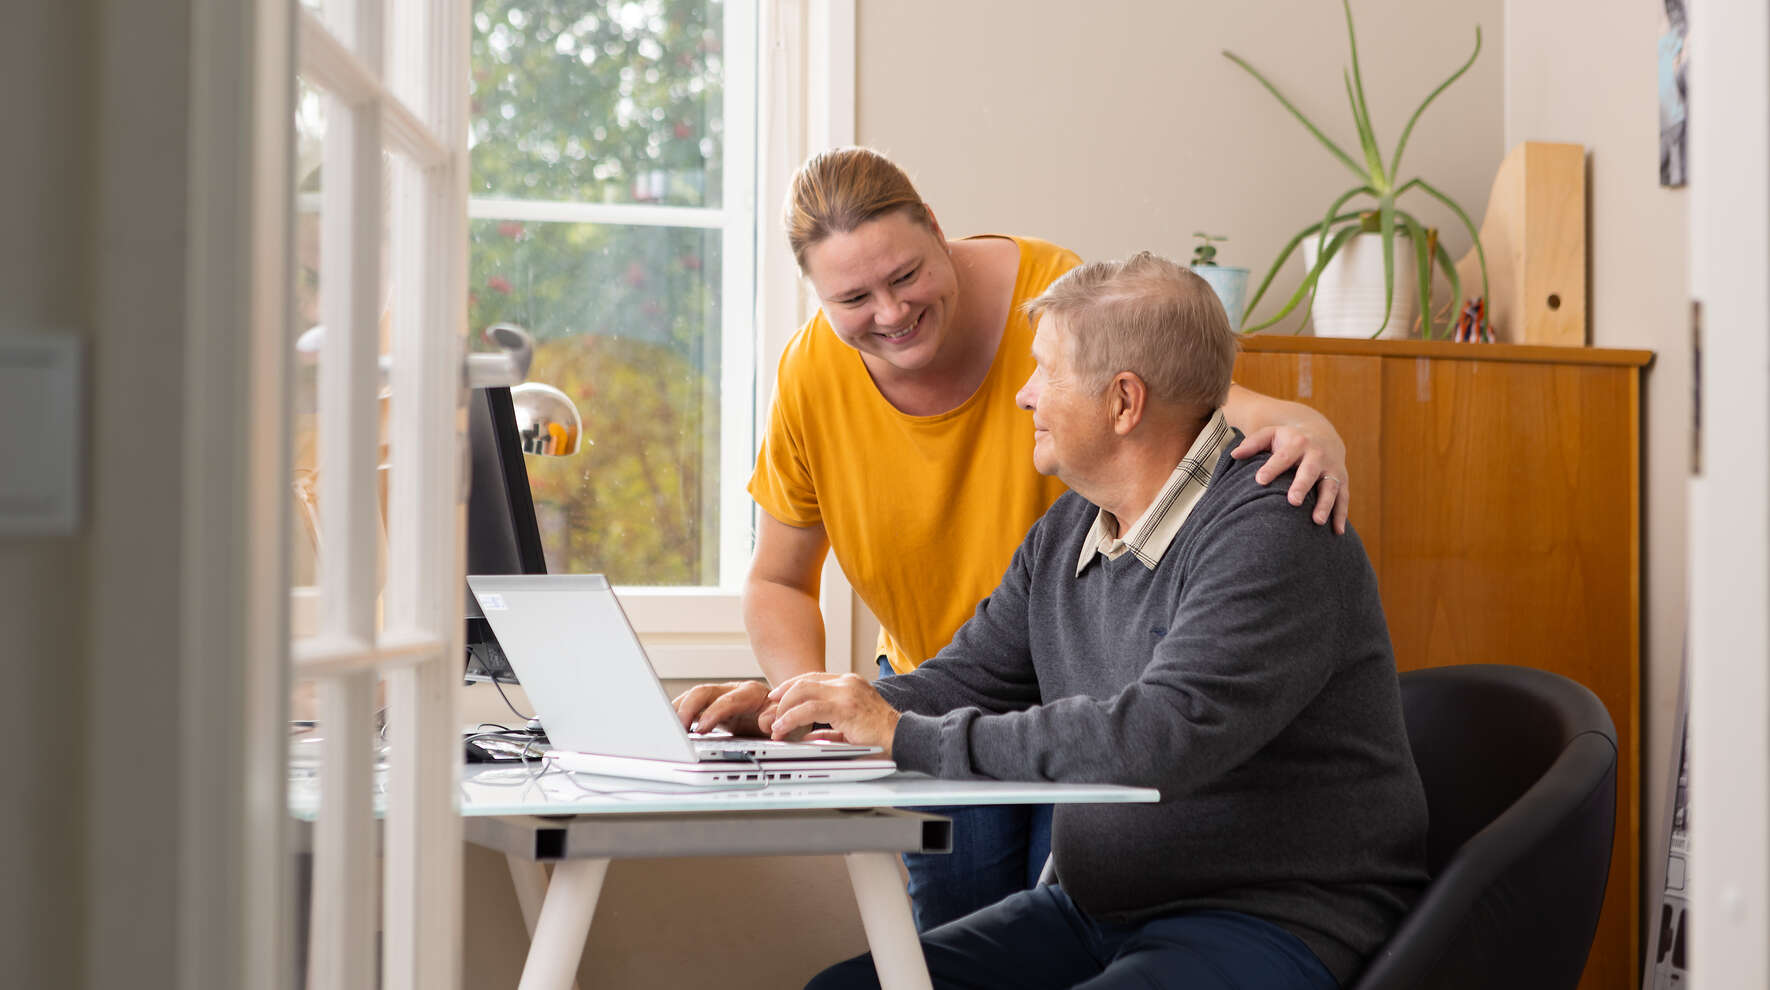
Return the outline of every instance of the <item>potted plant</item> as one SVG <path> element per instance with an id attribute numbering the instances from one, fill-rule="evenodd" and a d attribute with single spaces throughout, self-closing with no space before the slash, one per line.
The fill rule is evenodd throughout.
<path id="1" fill-rule="evenodd" d="M 1195 246 L 1191 266 L 1193 271 L 1210 284 L 1224 307 L 1232 330 L 1239 330 L 1250 271 L 1245 268 L 1219 265 L 1216 261 L 1216 244 L 1226 242 L 1228 238 L 1220 235 L 1210 235 L 1201 231 L 1194 234 L 1201 242 Z"/>
<path id="2" fill-rule="evenodd" d="M 1421 177 L 1400 180 L 1403 155 L 1413 128 L 1427 107 L 1470 68 L 1481 50 L 1481 31 L 1477 25 L 1474 53 L 1453 74 L 1430 93 L 1412 115 L 1387 163 L 1381 154 L 1366 102 L 1349 0 L 1343 0 L 1351 55 L 1351 68 L 1343 74 L 1364 164 L 1345 152 L 1246 60 L 1228 50 L 1222 53 L 1258 81 L 1357 178 L 1356 184 L 1332 200 L 1321 220 L 1303 229 L 1287 243 L 1258 287 L 1247 309 L 1253 312 L 1279 269 L 1303 243 L 1307 272 L 1301 284 L 1278 313 L 1243 330 L 1252 333 L 1282 321 L 1308 294 L 1318 333 L 1379 336 L 1394 327 L 1394 336 L 1406 336 L 1414 317 L 1398 313 L 1398 303 L 1418 294 L 1425 337 L 1436 336 L 1429 299 L 1434 265 L 1448 276 L 1452 293 L 1451 320 L 1460 306 L 1462 287 L 1453 261 L 1434 230 L 1424 227 L 1412 214 L 1396 205 L 1401 196 L 1416 190 L 1448 206 L 1470 233 L 1481 265 L 1483 300 L 1488 292 L 1486 263 L 1477 232 L 1464 209 Z M 1362 295 L 1370 303 L 1369 316 L 1348 315 L 1345 307 L 1360 300 L 1343 295 L 1349 285 L 1357 292 L 1360 270 L 1371 273 Z M 1410 263 L 1397 272 L 1396 234 L 1405 233 L 1409 248 L 1403 260 Z M 1375 201 L 1362 209 L 1346 209 L 1357 196 Z M 1338 313 L 1328 296 L 1330 291 L 1341 293 Z M 1397 299 L 1398 282 L 1414 288 Z M 1381 264 L 1380 295 L 1374 276 Z"/>

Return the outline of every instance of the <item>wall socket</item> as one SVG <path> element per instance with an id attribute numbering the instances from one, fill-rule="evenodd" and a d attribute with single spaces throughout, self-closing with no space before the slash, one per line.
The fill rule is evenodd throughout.
<path id="1" fill-rule="evenodd" d="M 81 396 L 81 343 L 73 334 L 0 332 L 0 536 L 63 536 L 75 533 L 81 514 L 80 488 L 82 455 L 86 447 Z"/>

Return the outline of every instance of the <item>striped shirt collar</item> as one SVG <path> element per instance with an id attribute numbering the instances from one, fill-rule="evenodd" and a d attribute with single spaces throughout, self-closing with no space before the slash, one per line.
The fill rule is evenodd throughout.
<path id="1" fill-rule="evenodd" d="M 1083 542 L 1076 570 L 1077 578 L 1097 556 L 1103 555 L 1111 561 L 1130 551 L 1148 570 L 1154 570 L 1190 513 L 1207 489 L 1216 464 L 1233 436 L 1220 407 L 1215 411 L 1147 509 L 1120 537 L 1112 535 L 1104 508 L 1097 511 L 1093 524 Z"/>

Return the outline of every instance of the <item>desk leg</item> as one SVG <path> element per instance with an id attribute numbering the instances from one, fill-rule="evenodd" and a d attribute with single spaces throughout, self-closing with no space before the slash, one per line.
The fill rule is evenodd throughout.
<path id="1" fill-rule="evenodd" d="M 532 941 L 535 933 L 537 921 L 548 887 L 549 881 L 546 867 L 543 863 L 511 854 L 505 854 L 514 889 L 527 932 Z M 578 985 L 574 981 L 571 990 L 578 990 Z"/>
<path id="2" fill-rule="evenodd" d="M 931 990 L 931 983 L 913 920 L 908 895 L 897 867 L 897 858 L 894 854 L 878 852 L 849 853 L 845 857 L 882 990 Z"/>
<path id="3" fill-rule="evenodd" d="M 515 893 L 528 934 L 533 938 L 538 917 L 548 886 L 548 878 L 545 865 L 537 861 L 510 854 L 505 854 Z"/>
<path id="4" fill-rule="evenodd" d="M 534 928 L 530 949 L 518 990 L 567 990 L 573 985 L 608 863 L 607 859 L 564 860 L 556 865 Z"/>

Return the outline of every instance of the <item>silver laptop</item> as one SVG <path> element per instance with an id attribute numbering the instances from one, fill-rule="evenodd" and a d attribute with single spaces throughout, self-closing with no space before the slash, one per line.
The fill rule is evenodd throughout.
<path id="1" fill-rule="evenodd" d="M 552 748 L 547 754 L 561 766 L 576 771 L 704 785 L 733 786 L 783 781 L 870 780 L 893 772 L 896 766 L 875 747 L 832 742 L 789 743 L 724 735 L 692 736 L 686 732 L 610 585 L 602 575 L 469 575 L 468 585 L 543 725 Z"/>

